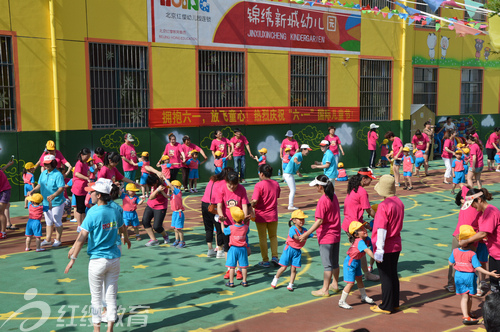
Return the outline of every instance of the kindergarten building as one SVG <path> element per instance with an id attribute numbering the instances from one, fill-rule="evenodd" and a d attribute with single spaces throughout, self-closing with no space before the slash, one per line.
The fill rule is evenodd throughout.
<path id="1" fill-rule="evenodd" d="M 248 139 L 254 155 L 261 146 L 269 150 L 267 160 L 276 169 L 280 167 L 279 146 L 287 130 L 292 129 L 298 142 L 309 144 L 314 150 L 304 161 L 302 168 L 306 173 L 313 162 L 322 156 L 318 145 L 330 125 L 335 125 L 346 155 L 340 158 L 347 167 L 367 166 L 368 158 L 366 133 L 371 122 L 380 125 L 380 144 L 386 131 L 392 130 L 406 142 L 410 140 L 411 104 L 425 104 L 435 115 L 435 121 L 450 115 L 460 124 L 462 132 L 474 124 L 483 141 L 499 122 L 500 60 L 492 51 L 486 31 L 489 23 L 486 15 L 457 8 L 440 8 L 434 14 L 447 20 L 430 20 L 387 0 L 374 0 L 350 3 L 318 1 L 158 0 L 37 0 L 7 1 L 0 1 L 0 52 L 1 72 L 0 101 L 0 164 L 5 164 L 14 154 L 16 163 L 6 171 L 13 188 L 13 200 L 22 199 L 21 171 L 27 161 L 37 162 L 48 139 L 53 139 L 70 163 L 75 164 L 77 152 L 83 147 L 103 147 L 108 151 L 117 151 L 125 133 L 133 133 L 137 152 L 149 151 L 153 164 L 161 157 L 169 133 L 175 132 L 178 142 L 186 134 L 207 152 L 215 129 L 222 129 L 225 137 L 231 138 L 233 128 L 239 127 Z M 432 13 L 426 4 L 419 0 L 419 4 L 401 1 L 402 5 Z M 210 161 L 201 166 L 201 180 L 207 180 L 213 165 Z M 257 164 L 247 158 L 247 171 L 252 178 L 257 175 Z M 460 25 L 462 20 L 471 21 L 470 26 Z"/>

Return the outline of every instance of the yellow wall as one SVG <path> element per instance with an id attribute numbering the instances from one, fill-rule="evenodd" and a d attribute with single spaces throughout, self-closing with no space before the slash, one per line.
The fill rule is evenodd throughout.
<path id="1" fill-rule="evenodd" d="M 500 75 L 500 71 L 496 70 L 490 70 L 484 72 L 483 88 L 483 97 L 482 114 L 499 114 L 499 107 Z"/>
<path id="2" fill-rule="evenodd" d="M 338 55 L 330 55 L 330 104 L 343 107 L 357 107 L 359 100 L 359 59 L 357 56 L 345 55 L 340 56 Z M 345 57 L 349 57 L 349 61 L 344 65 Z"/>
<path id="3" fill-rule="evenodd" d="M 441 116 L 444 115 L 458 115 L 460 111 L 460 93 L 461 71 L 460 69 L 444 68 L 440 68 L 438 72 L 439 77 L 438 80 L 438 102 L 437 115 Z"/>

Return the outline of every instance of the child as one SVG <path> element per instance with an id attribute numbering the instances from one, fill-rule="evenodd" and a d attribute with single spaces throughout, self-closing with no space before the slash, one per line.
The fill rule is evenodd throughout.
<path id="1" fill-rule="evenodd" d="M 424 163 L 424 151 L 416 149 L 415 150 L 414 148 L 413 153 L 415 157 L 415 176 L 419 177 L 420 166 Z"/>
<path id="2" fill-rule="evenodd" d="M 283 156 L 282 162 L 282 166 L 283 170 L 287 168 L 286 167 L 288 164 L 290 160 L 290 153 L 291 149 L 290 147 L 286 147 L 285 150 L 285 152 Z"/>
<path id="3" fill-rule="evenodd" d="M 26 210 L 28 207 L 28 203 L 27 194 L 28 192 L 33 190 L 33 186 L 35 182 L 34 179 L 35 165 L 31 162 L 27 162 L 23 170 L 23 176 L 22 174 L 24 184 L 25 208 Z"/>
<path id="4" fill-rule="evenodd" d="M 196 186 L 197 188 L 197 180 L 199 177 L 199 173 L 198 169 L 201 162 L 197 159 L 198 155 L 198 151 L 194 150 L 193 150 L 188 154 L 192 156 L 191 157 L 190 159 L 186 161 L 186 165 L 188 165 L 190 169 L 189 172 L 188 178 L 190 187 L 191 187 L 190 192 L 194 193 L 198 192 Z"/>
<path id="5" fill-rule="evenodd" d="M 267 153 L 267 149 L 265 148 L 263 148 L 257 151 L 262 155 L 260 157 L 254 156 L 255 160 L 258 162 L 258 166 L 265 164 L 266 164 L 266 159 L 267 159 L 266 155 Z"/>
<path id="6" fill-rule="evenodd" d="M 477 290 L 477 278 L 475 271 L 497 278 L 500 278 L 500 275 L 496 273 L 496 270 L 490 272 L 482 268 L 476 254 L 472 249 L 473 247 L 473 242 L 467 246 L 454 249 L 449 259 L 449 264 L 455 267 L 455 280 L 456 294 L 461 295 L 461 308 L 463 316 L 463 320 L 462 321 L 464 325 L 474 325 L 478 323 L 478 319 L 470 317 L 472 303 L 471 296 L 476 294 Z M 471 225 L 461 225 L 459 229 L 459 241 L 467 239 L 477 234 L 476 233 Z"/>
<path id="7" fill-rule="evenodd" d="M 497 165 L 496 168 L 496 172 L 500 172 L 500 152 L 497 152 L 497 153 L 494 158 L 495 161 Z"/>
<path id="8" fill-rule="evenodd" d="M 337 181 L 348 181 L 348 177 L 344 168 L 344 164 L 341 162 L 339 162 L 338 165 L 338 174 L 336 180 Z"/>
<path id="9" fill-rule="evenodd" d="M 155 166 L 160 167 L 161 167 L 162 173 L 164 175 L 166 179 L 170 179 L 170 171 L 171 165 L 169 162 L 169 156 L 167 155 L 163 155 L 160 162 Z"/>
<path id="10" fill-rule="evenodd" d="M 340 308 L 349 309 L 353 308 L 345 302 L 355 282 L 356 281 L 361 297 L 361 302 L 371 304 L 375 304 L 374 300 L 367 296 L 362 279 L 361 262 L 361 258 L 367 254 L 374 260 L 374 254 L 367 246 L 371 244 L 367 242 L 368 234 L 366 228 L 363 226 L 367 223 L 361 223 L 358 221 L 352 221 L 349 227 L 349 240 L 351 245 L 347 252 L 347 255 L 344 261 L 343 267 L 344 275 L 344 280 L 347 284 L 343 290 L 338 304 Z"/>
<path id="11" fill-rule="evenodd" d="M 390 175 L 394 176 L 393 166 L 394 162 L 394 157 L 393 159 L 394 153 L 394 151 L 391 151 L 390 153 L 385 156 L 388 158 L 388 159 L 390 163 Z"/>
<path id="12" fill-rule="evenodd" d="M 227 156 L 227 157 L 222 158 L 222 152 L 220 151 L 216 151 L 215 153 L 215 157 L 216 159 L 214 160 L 215 172 L 216 175 L 222 172 L 222 169 L 224 168 L 223 164 L 224 165 L 227 159 L 232 153 L 231 151 Z"/>
<path id="13" fill-rule="evenodd" d="M 454 153 L 456 158 L 452 163 L 452 164 L 453 187 L 451 191 L 452 194 L 455 194 L 455 189 L 457 185 L 463 183 L 461 184 L 466 183 L 465 176 L 467 167 L 464 160 L 462 156 L 462 151 L 458 150 Z"/>
<path id="14" fill-rule="evenodd" d="M 141 166 L 141 173 L 140 182 L 142 194 L 142 198 L 148 197 L 148 192 L 147 194 L 148 187 L 146 183 L 149 173 L 146 169 L 147 168 L 145 167 L 150 165 L 149 157 L 149 153 L 147 152 L 142 152 L 141 156 L 139 160 L 138 166 Z"/>
<path id="15" fill-rule="evenodd" d="M 407 190 L 413 190 L 411 178 L 412 174 L 414 161 L 413 162 L 413 157 L 409 155 L 410 150 L 409 147 L 404 147 L 403 150 L 403 174 L 405 182 L 405 187 L 402 189 Z"/>
<path id="16" fill-rule="evenodd" d="M 248 240 L 248 236 L 249 228 L 248 224 L 243 224 L 245 217 L 244 213 L 240 207 L 230 207 L 230 212 L 234 222 L 234 224 L 224 228 L 224 235 L 231 235 L 229 245 L 230 247 L 227 253 L 226 265 L 229 269 L 229 280 L 225 285 L 229 287 L 234 287 L 234 276 L 236 267 L 238 264 L 242 272 L 242 280 L 241 284 L 244 288 L 248 286 L 247 278 L 248 258 L 248 251 L 249 247 Z"/>
<path id="17" fill-rule="evenodd" d="M 387 164 L 388 160 L 387 155 L 389 152 L 389 150 L 388 139 L 384 139 L 381 146 L 381 167 L 385 167 L 384 168 L 388 167 Z"/>
<path id="18" fill-rule="evenodd" d="M 131 226 L 133 227 L 136 239 L 138 241 L 142 240 L 139 234 L 139 224 L 140 224 L 137 212 L 137 206 L 142 204 L 144 201 L 144 199 L 140 199 L 136 196 L 136 192 L 140 190 L 132 183 L 128 183 L 125 189 L 127 193 L 122 193 L 121 197 L 123 201 L 123 219 L 124 223 L 127 227 Z"/>
<path id="19" fill-rule="evenodd" d="M 34 236 L 36 240 L 36 251 L 38 252 L 45 251 L 45 249 L 41 247 L 41 243 L 40 239 L 42 235 L 42 229 L 41 220 L 43 213 L 43 205 L 41 205 L 43 200 L 43 196 L 39 192 L 27 197 L 29 204 L 29 219 L 27 223 L 25 232 L 26 240 L 26 251 L 31 251 L 30 246 L 32 237 Z"/>
<path id="20" fill-rule="evenodd" d="M 172 246 L 179 248 L 184 248 L 186 245 L 184 240 L 184 236 L 183 232 L 185 217 L 183 212 L 184 208 L 182 204 L 182 192 L 180 189 L 182 185 L 180 181 L 175 180 L 170 183 L 170 188 L 172 192 L 171 198 L 170 202 L 172 211 L 172 220 L 171 225 L 175 232 L 175 240 Z"/>
<path id="21" fill-rule="evenodd" d="M 88 176 L 92 183 L 96 181 L 98 171 L 94 164 L 94 160 L 91 156 L 87 161 L 87 163 L 89 167 L 89 172 Z"/>
<path id="22" fill-rule="evenodd" d="M 297 268 L 301 268 L 301 248 L 305 245 L 306 241 L 302 242 L 299 241 L 300 234 L 301 235 L 308 231 L 304 226 L 306 216 L 302 210 L 298 209 L 292 213 L 289 223 L 289 227 L 290 227 L 284 250 L 280 258 L 279 265 L 281 266 L 274 277 L 271 285 L 274 289 L 277 286 L 279 278 L 286 269 L 287 267 L 291 265 L 291 272 L 290 281 L 287 287 L 288 291 L 294 291 L 294 282 L 297 272 Z M 309 237 L 314 237 L 311 233 Z"/>

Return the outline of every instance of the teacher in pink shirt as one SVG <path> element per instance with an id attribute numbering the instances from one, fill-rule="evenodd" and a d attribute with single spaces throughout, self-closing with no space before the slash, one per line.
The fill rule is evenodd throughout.
<path id="1" fill-rule="evenodd" d="M 379 128 L 379 126 L 373 123 L 372 123 L 368 132 L 367 138 L 368 142 L 368 149 L 370 152 L 369 168 L 375 168 L 376 153 L 377 147 L 377 141 L 379 137 L 378 133 L 377 132 L 377 128 Z"/>
<path id="2" fill-rule="evenodd" d="M 400 138 L 395 136 L 395 135 L 392 131 L 388 131 L 385 135 L 385 139 L 387 139 L 392 142 L 393 160 L 394 158 L 393 171 L 396 183 L 395 184 L 396 186 L 400 186 L 400 175 L 399 170 L 402 165 L 402 160 L 403 154 L 402 152 L 403 148 L 403 144 Z"/>
<path id="3" fill-rule="evenodd" d="M 330 145 L 329 144 L 329 148 L 332 152 L 334 156 L 336 166 L 337 164 L 338 166 L 339 158 L 339 149 L 343 156 L 345 155 L 342 147 L 340 138 L 336 135 L 335 136 L 336 127 L 334 126 L 333 126 L 328 127 L 329 134 L 323 139 L 329 141 Z"/>
<path id="4" fill-rule="evenodd" d="M 220 150 L 222 154 L 220 158 L 224 158 L 228 156 L 229 152 L 231 152 L 231 144 L 229 140 L 227 138 L 223 137 L 222 132 L 221 130 L 216 130 L 215 135 L 215 137 L 211 144 L 210 150 L 212 151 L 212 155 L 215 161 L 215 152 Z M 227 165 L 227 161 L 225 161 L 222 167 L 224 169 Z M 232 156 L 229 156 L 228 159 L 231 160 Z"/>
<path id="5" fill-rule="evenodd" d="M 169 181 L 176 180 L 178 173 L 182 166 L 182 163 L 186 161 L 186 156 L 183 151 L 181 145 L 176 141 L 176 137 L 172 132 L 168 136 L 169 141 L 166 145 L 162 157 L 164 155 L 168 156 L 171 164 L 170 171 L 170 177 Z M 161 161 L 161 157 L 160 159 L 159 164 Z"/>
<path id="6" fill-rule="evenodd" d="M 494 159 L 497 152 L 500 152 L 499 144 L 500 140 L 500 127 L 496 127 L 493 132 L 489 137 L 485 146 L 487 157 L 488 168 L 489 172 L 494 170 L 493 168 L 495 164 L 495 160 Z"/>
<path id="7" fill-rule="evenodd" d="M 246 168 L 245 153 L 245 147 L 249 153 L 251 159 L 255 159 L 253 155 L 250 148 L 249 143 L 245 136 L 243 136 L 240 129 L 236 128 L 234 131 L 234 135 L 230 141 L 231 148 L 233 152 L 234 162 L 234 168 L 237 173 L 239 173 L 240 180 L 241 184 L 245 182 L 245 172 Z"/>
<path id="8" fill-rule="evenodd" d="M 428 175 L 428 156 L 430 155 L 430 145 L 431 145 L 429 136 L 417 129 L 415 132 L 415 134 L 412 139 L 412 143 L 413 149 L 411 150 L 417 149 L 422 151 L 424 155 L 424 167 L 426 176 Z M 427 157 L 425 160 L 425 155 Z"/>
<path id="9" fill-rule="evenodd" d="M 180 149 L 186 158 L 185 161 L 189 160 L 188 156 L 190 152 L 194 150 L 199 152 L 204 158 L 207 161 L 207 157 L 203 150 L 198 146 L 192 143 L 190 138 L 187 134 L 182 138 L 183 142 L 183 143 L 180 147 Z M 182 163 L 182 182 L 184 186 L 184 190 L 185 192 L 189 192 L 188 186 L 189 178 L 190 167 L 184 163 Z"/>
<path id="10" fill-rule="evenodd" d="M 478 188 L 481 189 L 482 188 L 481 175 L 484 165 L 484 158 L 483 154 L 482 147 L 477 141 L 475 137 L 470 135 L 466 138 L 469 149 L 470 149 L 469 158 L 470 167 L 467 176 L 467 184 L 472 188 L 474 187 L 473 180 L 477 181 Z"/>
<path id="11" fill-rule="evenodd" d="M 133 181 L 135 181 L 136 172 L 138 168 L 137 164 L 138 160 L 133 142 L 135 142 L 131 134 L 127 133 L 124 138 L 125 142 L 121 145 L 120 150 L 120 155 L 122 159 L 122 164 L 125 177 Z"/>
<path id="12" fill-rule="evenodd" d="M 66 159 L 60 151 L 56 149 L 54 141 L 50 140 L 48 142 L 47 140 L 45 151 L 44 151 L 35 165 L 35 168 L 39 166 L 40 164 L 44 167 L 44 157 L 47 155 L 51 155 L 55 156 L 56 164 L 56 168 L 59 169 L 64 165 L 65 165 L 67 169 L 65 174 L 63 175 L 68 177 L 72 169 L 72 166 Z"/>
<path id="13" fill-rule="evenodd" d="M 299 147 L 298 143 L 293 137 L 294 135 L 292 130 L 288 130 L 286 133 L 286 137 L 282 142 L 281 146 L 280 147 L 280 157 L 282 160 L 285 155 L 285 150 L 286 148 L 290 148 L 290 160 L 293 155 L 297 152 L 299 152 Z M 284 168 L 282 164 L 282 170 L 284 173 Z"/>

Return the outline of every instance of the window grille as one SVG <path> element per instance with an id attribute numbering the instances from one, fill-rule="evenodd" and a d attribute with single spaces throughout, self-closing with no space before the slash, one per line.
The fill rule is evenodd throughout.
<path id="1" fill-rule="evenodd" d="M 415 67 L 414 70 L 413 95 L 413 104 L 424 104 L 432 111 L 436 114 L 437 102 L 437 68 L 429 68 L 425 67 L 421 68 Z"/>
<path id="2" fill-rule="evenodd" d="M 460 114 L 481 114 L 482 98 L 483 70 L 479 69 L 462 69 L 461 90 L 461 101 Z"/>
<path id="3" fill-rule="evenodd" d="M 16 131 L 16 102 L 14 68 L 12 46 L 12 37 L 8 36 L 0 36 L 0 131 Z"/>
<path id="4" fill-rule="evenodd" d="M 290 99 L 291 97 L 290 105 L 293 107 L 324 107 L 328 106 L 327 103 L 328 72 L 327 57 L 303 56 L 292 55 L 291 58 L 290 88 L 291 94 Z"/>
<path id="5" fill-rule="evenodd" d="M 91 101 L 92 125 L 93 129 L 104 128 L 139 128 L 148 126 L 149 93 L 148 48 L 144 46 L 93 43 L 89 43 L 89 58 Z"/>
<path id="6" fill-rule="evenodd" d="M 360 88 L 360 121 L 386 121 L 390 120 L 391 102 L 392 95 L 391 90 L 392 61 L 378 60 L 369 60 L 361 59 Z"/>
<path id="7" fill-rule="evenodd" d="M 385 0 L 362 0 L 362 7 L 366 7 L 368 5 L 372 8 L 376 7 L 380 9 L 381 10 L 385 8 L 386 7 L 389 9 L 393 9 L 393 5 L 389 1 Z"/>

